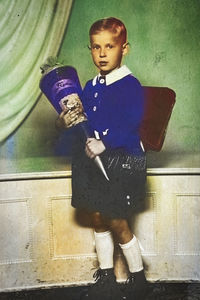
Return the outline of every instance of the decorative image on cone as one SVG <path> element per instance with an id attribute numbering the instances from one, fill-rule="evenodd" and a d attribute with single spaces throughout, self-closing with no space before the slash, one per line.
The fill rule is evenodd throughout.
<path id="1" fill-rule="evenodd" d="M 39 85 L 41 90 L 59 114 L 65 109 L 72 110 L 81 105 L 80 97 L 82 90 L 79 79 L 77 74 L 76 69 L 70 66 L 64 66 L 56 62 L 56 58 L 52 57 L 49 57 L 46 62 L 46 63 L 41 66 L 42 74 L 43 74 Z M 85 113 L 79 114 L 79 115 L 74 125 L 80 125 L 86 137 L 87 138 L 91 137 L 90 131 Z M 109 180 L 106 172 L 102 162 L 99 156 L 95 156 L 94 160 L 96 164 L 100 169 L 107 180 Z"/>

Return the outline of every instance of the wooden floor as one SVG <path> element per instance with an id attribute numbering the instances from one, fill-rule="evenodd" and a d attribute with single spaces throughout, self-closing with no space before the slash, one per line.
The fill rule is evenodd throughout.
<path id="1" fill-rule="evenodd" d="M 146 298 L 143 300 L 200 300 L 200 283 L 192 283 L 188 284 L 184 283 L 156 283 L 148 285 L 148 290 Z M 6 293 L 0 293 L 0 300 L 43 300 L 51 300 L 55 299 L 62 300 L 79 300 L 79 296 L 84 287 L 74 287 L 72 288 L 62 288 L 44 289 L 29 291 L 18 292 Z"/>

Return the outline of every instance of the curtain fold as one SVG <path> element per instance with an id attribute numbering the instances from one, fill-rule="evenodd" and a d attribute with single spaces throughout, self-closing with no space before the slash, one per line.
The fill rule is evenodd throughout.
<path id="1" fill-rule="evenodd" d="M 40 69 L 40 65 L 45 61 L 48 56 L 56 56 L 58 52 L 65 30 L 73 0 L 2 0 L 0 3 L 0 91 L 0 143 L 4 140 L 17 128 L 27 115 L 36 102 L 40 94 L 39 85 L 39 81 L 41 77 Z"/>

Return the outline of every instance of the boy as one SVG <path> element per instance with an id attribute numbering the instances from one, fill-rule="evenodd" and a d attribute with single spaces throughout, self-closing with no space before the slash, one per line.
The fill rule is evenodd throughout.
<path id="1" fill-rule="evenodd" d="M 144 292 L 146 283 L 140 250 L 136 237 L 132 234 L 127 220 L 133 211 L 138 202 L 145 195 L 146 165 L 146 158 L 140 141 L 139 128 L 143 113 L 143 95 L 141 85 L 126 66 L 121 66 L 122 57 L 128 52 L 127 34 L 125 26 L 121 21 L 115 18 L 107 18 L 96 21 L 90 28 L 90 48 L 93 61 L 100 73 L 94 79 L 87 82 L 81 99 L 91 128 L 94 132 L 96 138 L 88 138 L 85 144 L 85 155 L 78 151 L 72 165 L 72 205 L 77 208 L 84 208 L 91 212 L 93 224 L 97 255 L 100 268 L 96 273 L 96 282 L 80 299 L 138 299 L 144 299 Z M 118 242 L 126 259 L 130 273 L 123 296 L 119 291 L 114 274 L 113 257 L 114 248 L 113 235 Z M 75 110 L 61 113 L 58 123 L 67 128 L 75 124 L 78 114 L 82 112 L 82 108 L 76 108 Z M 109 183 L 91 162 L 96 155 L 100 155 L 110 179 Z M 120 160 L 120 172 L 117 166 Z"/>

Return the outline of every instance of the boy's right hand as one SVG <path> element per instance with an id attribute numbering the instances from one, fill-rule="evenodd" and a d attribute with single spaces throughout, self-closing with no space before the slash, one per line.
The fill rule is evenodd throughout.
<path id="1" fill-rule="evenodd" d="M 66 129 L 71 127 L 77 124 L 77 121 L 79 117 L 80 113 L 80 108 L 78 107 L 72 110 L 63 110 L 56 121 L 56 126 L 61 129 L 67 128 Z"/>

